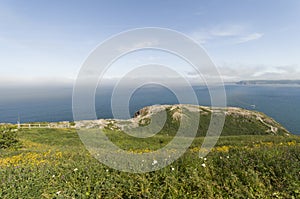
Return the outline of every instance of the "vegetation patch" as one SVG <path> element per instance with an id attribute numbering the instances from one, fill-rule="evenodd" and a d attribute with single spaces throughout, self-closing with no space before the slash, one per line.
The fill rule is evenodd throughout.
<path id="1" fill-rule="evenodd" d="M 195 139 L 187 127 L 184 136 L 178 136 L 178 143 L 184 143 L 186 139 L 193 139 L 192 144 L 180 158 L 163 169 L 147 173 L 137 174 L 122 172 L 110 168 L 96 160 L 83 145 L 77 133 L 75 128 L 43 128 L 21 129 L 17 132 L 15 127 L 1 126 L 0 181 L 0 198 L 300 198 L 300 137 L 292 135 L 272 119 L 260 113 L 234 108 L 230 108 L 226 114 L 226 119 L 223 131 L 217 143 L 206 157 L 199 157 L 199 152 L 208 151 L 208 148 L 201 148 L 212 114 L 209 108 L 202 107 L 198 108 L 192 107 L 165 106 L 163 107 L 154 107 L 150 112 L 146 109 L 136 118 L 124 121 L 112 120 L 87 121 L 80 123 L 76 122 L 76 127 L 80 126 L 93 135 L 90 141 L 95 147 L 103 146 L 105 139 L 97 139 L 98 131 L 102 130 L 112 143 L 120 148 L 116 153 L 124 149 L 128 154 L 142 154 L 155 152 L 170 143 L 176 134 L 182 120 L 186 122 L 199 122 L 199 128 Z M 167 115 L 163 128 L 156 134 L 150 137 L 140 138 L 126 134 L 121 128 L 135 124 L 142 127 L 141 133 L 147 133 L 147 125 L 151 120 L 151 125 L 158 127 L 160 123 L 160 111 L 165 108 Z M 179 152 L 180 144 L 178 146 L 164 151 L 166 157 L 171 157 Z M 148 166 L 156 167 L 167 159 L 158 159 Z M 101 153 L 109 156 L 105 149 L 97 149 L 97 153 Z M 196 121 L 194 114 L 199 114 L 201 121 Z M 181 113 L 180 117 L 174 116 L 174 113 Z M 139 123 L 140 119 L 145 121 Z"/>
<path id="2" fill-rule="evenodd" d="M 17 138 L 17 133 L 18 129 L 12 125 L 1 125 L 0 128 L 0 148 L 3 149 L 15 147 L 17 147 L 19 146 L 19 142 Z"/>
<path id="3" fill-rule="evenodd" d="M 300 136 L 249 135 L 237 136 L 221 136 L 217 144 L 206 157 L 198 157 L 200 152 L 204 137 L 197 137 L 184 155 L 170 165 L 160 170 L 142 174 L 135 174 L 117 171 L 108 167 L 94 159 L 84 147 L 74 129 L 28 129 L 17 132 L 17 137 L 22 143 L 22 147 L 17 150 L 2 149 L 0 157 L 0 198 L 300 198 L 300 177 L 299 173 L 300 163 Z M 121 132 L 111 130 L 106 132 L 113 142 L 125 149 L 130 153 L 142 154 L 152 152 L 162 147 L 164 143 L 168 143 L 173 137 L 165 135 L 159 135 L 146 139 L 138 140 L 128 136 L 122 136 Z M 170 156 L 175 151 L 169 151 Z M 161 164 L 158 160 L 155 164 Z"/>

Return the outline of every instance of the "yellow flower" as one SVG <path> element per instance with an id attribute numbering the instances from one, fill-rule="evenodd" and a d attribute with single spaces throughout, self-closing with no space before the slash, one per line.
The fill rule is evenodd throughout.
<path id="1" fill-rule="evenodd" d="M 33 152 L 23 153 L 9 157 L 4 158 L 0 158 L 0 167 L 19 166 L 29 165 L 30 166 L 38 166 L 42 164 L 46 164 L 55 163 L 52 158 L 56 159 L 58 158 L 62 158 L 62 153 L 60 152 L 52 153 L 49 149 L 49 151 L 43 153 Z"/>
<path id="2" fill-rule="evenodd" d="M 290 146 L 295 146 L 296 145 L 296 141 L 292 140 L 294 141 L 291 141 L 287 143 L 289 147 Z"/>
<path id="3" fill-rule="evenodd" d="M 229 149 L 232 147 L 228 146 L 224 146 L 226 145 L 220 147 L 216 147 L 212 150 L 214 151 L 223 152 L 229 152 Z"/>
<path id="4" fill-rule="evenodd" d="M 56 155 L 57 158 L 62 158 L 62 152 L 57 152 Z"/>

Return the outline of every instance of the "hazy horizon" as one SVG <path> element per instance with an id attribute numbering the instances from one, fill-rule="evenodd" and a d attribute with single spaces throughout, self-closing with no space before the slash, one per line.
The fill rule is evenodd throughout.
<path id="1" fill-rule="evenodd" d="M 148 27 L 159 27 L 166 28 L 181 32 L 192 39 L 204 48 L 215 64 L 224 82 L 231 82 L 243 80 L 273 79 L 300 79 L 300 58 L 297 54 L 300 50 L 300 23 L 298 19 L 300 15 L 300 1 L 245 1 L 241 2 L 233 1 L 191 1 L 187 2 L 179 1 L 153 1 L 149 2 L 133 1 L 129 3 L 120 1 L 95 1 L 88 3 L 81 1 L 69 3 L 60 1 L 42 2 L 30 0 L 25 2 L 19 1 L 0 1 L 0 63 L 1 67 L 0 82 L 1 87 L 29 85 L 58 85 L 73 84 L 82 65 L 93 49 L 108 38 L 119 33 L 130 29 Z M 113 63 L 105 74 L 103 78 L 112 79 L 121 77 L 127 72 L 133 69 L 133 65 L 138 65 L 152 63 L 159 63 L 170 66 L 187 78 L 197 82 L 200 77 L 191 66 L 185 63 L 179 58 L 169 53 L 145 50 L 129 54 Z M 209 71 L 203 71 L 203 75 L 210 76 Z"/>

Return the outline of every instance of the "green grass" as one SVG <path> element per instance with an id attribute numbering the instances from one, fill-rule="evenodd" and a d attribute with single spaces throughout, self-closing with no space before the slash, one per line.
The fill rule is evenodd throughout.
<path id="1" fill-rule="evenodd" d="M 141 198 L 300 198 L 300 136 L 247 135 L 237 136 L 221 136 L 214 150 L 204 159 L 199 157 L 198 152 L 203 141 L 203 137 L 196 138 L 187 152 L 179 159 L 169 166 L 157 171 L 141 174 L 133 174 L 114 170 L 100 163 L 91 156 L 81 142 L 76 131 L 68 129 L 32 129 L 19 131 L 17 137 L 21 145 L 18 149 L 9 148 L 0 150 L 0 198 Z M 116 144 L 125 149 L 138 152 L 143 149 L 155 150 L 172 140 L 172 136 L 158 135 L 150 139 L 135 139 L 120 132 L 106 131 L 108 137 Z"/>

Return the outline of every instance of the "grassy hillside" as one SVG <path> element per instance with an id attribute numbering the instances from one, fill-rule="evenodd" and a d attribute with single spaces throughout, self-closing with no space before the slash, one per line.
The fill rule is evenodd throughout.
<path id="1" fill-rule="evenodd" d="M 300 198 L 300 137 L 290 134 L 282 127 L 272 119 L 260 113 L 233 108 L 227 109 L 224 130 L 217 143 L 207 157 L 199 157 L 201 147 L 211 114 L 211 110 L 206 107 L 180 107 L 165 106 L 161 107 L 147 107 L 139 111 L 132 120 L 105 120 L 76 122 L 77 127 L 90 128 L 88 132 L 93 133 L 95 128 L 101 128 L 113 143 L 131 154 L 141 154 L 157 150 L 169 143 L 173 138 L 179 125 L 178 121 L 182 117 L 189 118 L 188 122 L 193 121 L 193 117 L 180 114 L 180 108 L 186 108 L 193 114 L 200 114 L 201 119 L 196 137 L 184 155 L 170 165 L 160 170 L 142 174 L 128 173 L 114 170 L 97 161 L 86 149 L 79 138 L 76 129 L 72 128 L 48 129 L 22 129 L 16 131 L 14 126 L 2 126 L 1 143 L 4 143 L 0 149 L 0 198 L 159 198 Z M 150 121 L 159 126 L 161 110 L 167 110 L 167 122 L 159 133 L 149 138 L 137 138 L 126 134 L 121 130 L 127 127 L 133 130 L 140 126 L 146 127 Z M 187 131 L 186 136 L 178 139 L 191 139 Z M 156 165 L 149 165 L 154 167 L 162 163 L 158 160 Z M 101 144 L 101 139 L 96 141 Z M 55 127 L 55 123 L 50 124 Z M 173 155 L 171 150 L 169 155 Z"/>
<path id="2" fill-rule="evenodd" d="M 300 138 L 296 136 L 283 136 L 265 135 L 223 136 L 209 155 L 205 158 L 199 158 L 198 154 L 203 138 L 199 137 L 195 139 L 192 145 L 180 159 L 164 169 L 144 174 L 132 174 L 113 170 L 98 162 L 86 151 L 74 129 L 33 129 L 18 131 L 18 138 L 22 145 L 20 149 L 1 149 L 0 162 L 0 198 L 300 198 L 300 177 L 299 173 L 300 163 Z M 113 141 L 128 151 L 136 153 L 146 152 L 160 148 L 162 144 L 170 140 L 169 136 L 159 135 L 147 141 L 139 142 L 134 139 L 127 139 L 113 131 L 107 131 L 107 135 L 111 137 Z"/>
<path id="3" fill-rule="evenodd" d="M 189 130 L 190 124 L 198 123 L 198 127 L 197 136 L 205 136 L 211 120 L 212 112 L 217 110 L 221 114 L 225 114 L 225 122 L 222 133 L 223 136 L 228 135 L 285 135 L 290 134 L 287 130 L 271 118 L 262 113 L 243 109 L 230 107 L 226 109 L 218 109 L 212 110 L 211 108 L 207 107 L 191 105 L 159 105 L 157 106 L 151 106 L 143 108 L 136 113 L 134 118 L 127 120 L 113 120 L 85 121 L 77 122 L 77 127 L 85 128 L 98 127 L 110 130 L 118 130 L 120 131 L 129 130 L 133 132 L 136 131 L 136 134 L 146 134 L 150 130 L 146 128 L 142 129 L 136 127 L 146 126 L 151 123 L 153 129 L 160 129 L 161 125 L 163 128 L 157 134 L 173 136 L 176 134 L 180 124 L 184 124 L 187 128 L 183 136 L 192 136 Z M 162 121 L 167 121 L 162 125 L 161 123 Z M 200 120 L 196 120 L 197 116 Z"/>

